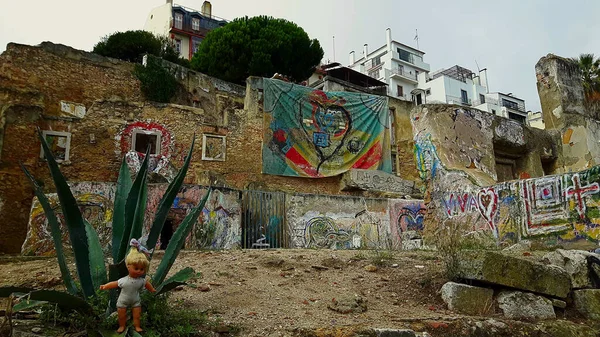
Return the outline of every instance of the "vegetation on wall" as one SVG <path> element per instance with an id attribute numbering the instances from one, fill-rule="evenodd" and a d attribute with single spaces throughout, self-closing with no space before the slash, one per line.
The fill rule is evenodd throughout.
<path id="1" fill-rule="evenodd" d="M 595 58 L 594 54 L 582 54 L 577 58 L 570 59 L 577 64 L 579 69 L 582 82 L 586 96 L 589 99 L 600 100 L 600 59 Z"/>
<path id="2" fill-rule="evenodd" d="M 146 65 L 137 64 L 135 68 L 134 73 L 141 82 L 141 90 L 147 100 L 164 103 L 169 103 L 172 97 L 176 94 L 179 84 L 176 78 L 168 70 L 163 67 L 160 59 L 149 56 Z"/>
<path id="3" fill-rule="evenodd" d="M 246 17 L 237 19 L 223 27 L 211 31 L 199 47 L 191 62 L 192 69 L 234 83 L 244 84 L 247 76 L 257 76 L 270 77 L 277 73 L 285 75 L 297 83 L 310 77 L 322 58 L 324 53 L 318 40 L 309 38 L 308 34 L 300 27 L 291 21 L 264 16 L 250 18 Z"/>
<path id="4" fill-rule="evenodd" d="M 156 36 L 149 32 L 141 30 L 133 30 L 135 31 L 116 32 L 102 38 L 93 48 L 93 52 L 100 55 L 119 59 L 131 62 L 140 63 L 144 54 L 148 54 L 163 58 L 168 61 L 180 64 L 184 66 L 189 66 L 189 61 L 179 57 L 172 40 L 165 36 Z"/>

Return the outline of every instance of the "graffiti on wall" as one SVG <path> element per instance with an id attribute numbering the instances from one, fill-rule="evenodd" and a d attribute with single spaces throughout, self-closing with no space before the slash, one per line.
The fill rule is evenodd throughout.
<path id="1" fill-rule="evenodd" d="M 389 114 L 387 97 L 347 92 L 326 92 L 273 79 L 263 79 L 264 91 L 265 131 L 263 149 L 263 173 L 288 176 L 296 176 L 318 178 L 338 175 L 353 168 L 380 170 L 391 173 L 391 157 L 389 127 Z"/>
<path id="2" fill-rule="evenodd" d="M 477 220 L 486 224 L 485 228 L 481 226 L 475 228 L 490 230 L 499 240 L 546 236 L 550 235 L 562 242 L 571 242 L 584 240 L 596 243 L 600 241 L 600 167 L 594 167 L 585 171 L 507 182 L 472 192 L 448 193 L 442 199 L 445 215 L 450 218 L 470 214 L 478 215 Z"/>
<path id="3" fill-rule="evenodd" d="M 414 154 L 418 172 L 419 172 L 420 177 L 424 182 L 430 178 L 435 178 L 437 170 L 440 165 L 440 161 L 437 155 L 436 148 L 432 141 L 430 134 L 426 133 L 427 134 L 420 134 L 415 137 L 414 150 Z"/>
<path id="4" fill-rule="evenodd" d="M 336 214 L 327 216 L 320 214 L 316 215 L 305 222 L 304 231 L 304 242 L 303 247 L 310 248 L 321 248 L 346 249 L 368 247 L 372 248 L 379 247 L 381 239 L 381 220 L 375 215 L 365 210 L 363 210 L 353 216 Z"/>
<path id="5" fill-rule="evenodd" d="M 424 227 L 423 221 L 426 213 L 426 209 L 422 200 L 390 200 L 389 204 L 390 214 L 390 226 L 391 236 L 395 247 L 405 247 L 408 240 L 421 238 Z"/>
<path id="6" fill-rule="evenodd" d="M 99 235 L 100 242 L 104 250 L 108 252 L 111 242 L 111 231 L 114 191 L 114 185 L 106 185 L 94 183 L 79 183 L 72 187 L 73 193 L 76 199 L 83 217 L 94 227 Z M 21 254 L 28 255 L 46 256 L 54 254 L 54 245 L 51 234 L 50 228 L 42 207 L 37 198 L 34 198 L 31 209 L 27 235 L 26 239 L 22 246 Z M 47 194 L 50 204 L 61 224 L 62 240 L 68 250 L 69 236 L 66 226 L 64 224 L 64 217 L 56 194 Z"/>

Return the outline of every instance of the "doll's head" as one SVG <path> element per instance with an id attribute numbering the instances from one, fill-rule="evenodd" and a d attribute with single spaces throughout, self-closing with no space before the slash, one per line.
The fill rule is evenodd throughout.
<path id="1" fill-rule="evenodd" d="M 131 247 L 131 248 L 125 259 L 125 262 L 130 276 L 135 278 L 140 277 L 145 274 L 146 274 L 148 270 L 149 262 L 145 254 L 141 252 L 140 253 L 136 247 Z"/>

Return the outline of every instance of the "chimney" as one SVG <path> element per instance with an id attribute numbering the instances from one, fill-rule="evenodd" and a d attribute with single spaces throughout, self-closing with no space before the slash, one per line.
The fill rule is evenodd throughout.
<path id="1" fill-rule="evenodd" d="M 201 8 L 201 14 L 205 16 L 210 17 L 212 16 L 212 6 L 210 2 L 208 1 L 204 1 Z"/>
<path id="2" fill-rule="evenodd" d="M 351 51 L 349 57 L 349 64 L 350 66 L 354 65 L 355 61 L 355 51 Z"/>
<path id="3" fill-rule="evenodd" d="M 486 93 L 489 93 L 489 88 L 487 74 L 487 68 L 484 68 L 479 71 L 480 82 L 482 86 L 484 86 L 486 89 Z"/>
<path id="4" fill-rule="evenodd" d="M 173 5 L 173 0 L 166 0 L 166 3 L 171 5 L 172 7 Z"/>
<path id="5" fill-rule="evenodd" d="M 392 50 L 391 44 L 392 40 L 391 29 L 389 28 L 387 28 L 386 33 L 387 51 Z"/>
<path id="6" fill-rule="evenodd" d="M 368 55 L 368 44 L 364 44 L 363 50 L 365 61 Z"/>

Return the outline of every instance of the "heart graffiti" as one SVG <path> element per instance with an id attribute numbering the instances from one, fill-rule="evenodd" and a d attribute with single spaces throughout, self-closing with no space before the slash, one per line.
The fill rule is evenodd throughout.
<path id="1" fill-rule="evenodd" d="M 495 232 L 494 218 L 496 214 L 498 205 L 498 196 L 493 188 L 487 188 L 479 191 L 477 195 L 478 207 L 480 212 L 489 225 L 491 230 Z"/>

